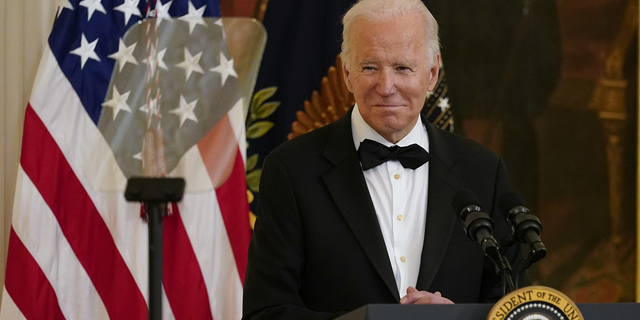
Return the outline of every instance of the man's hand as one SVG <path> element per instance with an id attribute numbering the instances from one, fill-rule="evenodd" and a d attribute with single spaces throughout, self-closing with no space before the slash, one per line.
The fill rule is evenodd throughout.
<path id="1" fill-rule="evenodd" d="M 413 287 L 407 287 L 407 295 L 403 297 L 400 301 L 401 304 L 455 304 L 450 300 L 443 297 L 440 292 L 431 293 L 426 291 L 419 291 Z"/>

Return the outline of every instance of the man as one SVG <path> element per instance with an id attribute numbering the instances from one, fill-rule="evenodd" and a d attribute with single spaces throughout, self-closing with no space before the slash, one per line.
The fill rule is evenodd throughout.
<path id="1" fill-rule="evenodd" d="M 484 255 L 479 245 L 467 237 L 451 206 L 451 199 L 458 190 L 466 188 L 475 192 L 484 208 L 493 218 L 497 239 L 504 238 L 508 232 L 507 224 L 497 211 L 496 200 L 507 189 L 507 176 L 502 161 L 487 149 L 472 141 L 434 128 L 419 116 L 427 92 L 433 89 L 438 77 L 439 63 L 437 23 L 420 0 L 363 0 L 352 7 L 343 18 L 343 75 L 350 91 L 354 93 L 356 104 L 350 112 L 334 123 L 294 139 L 273 151 L 266 159 L 260 187 L 261 196 L 258 218 L 250 247 L 244 295 L 244 318 L 249 319 L 331 319 L 369 303 L 466 303 L 492 301 L 502 295 L 493 264 Z M 367 152 L 398 154 L 387 162 L 378 161 Z M 515 247 L 506 254 L 513 263 L 519 255 Z M 380 143 L 387 147 L 396 146 L 408 148 L 377 151 Z M 413 153 L 418 155 L 407 160 L 400 154 Z"/>

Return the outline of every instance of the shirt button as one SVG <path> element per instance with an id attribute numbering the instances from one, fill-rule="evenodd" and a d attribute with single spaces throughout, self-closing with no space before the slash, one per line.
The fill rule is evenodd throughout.
<path id="1" fill-rule="evenodd" d="M 403 219 L 403 215 L 399 214 L 397 217 L 397 219 L 401 221 Z"/>
<path id="2" fill-rule="evenodd" d="M 400 175 L 399 174 L 395 174 L 394 177 L 397 181 L 400 177 Z"/>
<path id="3" fill-rule="evenodd" d="M 406 258 L 403 256 L 401 256 L 400 259 L 402 262 L 406 262 Z"/>

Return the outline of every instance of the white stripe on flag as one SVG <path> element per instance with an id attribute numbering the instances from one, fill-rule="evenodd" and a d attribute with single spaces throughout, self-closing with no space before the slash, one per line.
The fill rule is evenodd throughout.
<path id="1" fill-rule="evenodd" d="M 85 270 L 80 263 L 66 239 L 53 213 L 25 172 L 19 166 L 16 190 L 17 197 L 14 206 L 14 212 L 21 212 L 30 214 L 17 214 L 13 216 L 12 224 L 16 234 L 21 240 L 26 248 L 38 264 L 56 293 L 60 307 L 66 319 L 108 319 L 109 317 L 102 301 Z"/>
<path id="2" fill-rule="evenodd" d="M 209 177 L 209 175 L 202 161 L 202 156 L 198 150 L 198 146 L 196 144 L 186 152 L 170 175 L 177 177 L 184 177 L 186 182 L 186 188 L 185 193 L 204 193 L 211 192 L 214 187 Z"/>
<path id="3" fill-rule="evenodd" d="M 5 286 L 3 289 L 2 302 L 0 310 L 0 319 L 23 320 L 27 320 L 26 318 L 19 309 L 16 305 L 13 300 L 8 293 Z"/>
<path id="4" fill-rule="evenodd" d="M 194 252 L 203 273 L 203 277 L 209 294 L 210 304 L 214 319 L 240 319 L 241 315 L 242 286 L 225 226 L 217 201 L 215 192 L 186 194 L 184 201 L 179 204 L 180 211 L 186 231 L 192 244 Z"/>
<path id="5" fill-rule="evenodd" d="M 163 286 L 162 295 L 162 320 L 175 320 L 175 317 L 172 310 L 168 300 Z"/>
<path id="6" fill-rule="evenodd" d="M 245 115 L 243 109 L 243 99 L 239 99 L 237 103 L 232 107 L 228 113 L 229 119 L 235 136 L 239 146 L 240 151 L 242 155 L 243 161 L 246 168 L 246 140 L 245 119 Z"/>

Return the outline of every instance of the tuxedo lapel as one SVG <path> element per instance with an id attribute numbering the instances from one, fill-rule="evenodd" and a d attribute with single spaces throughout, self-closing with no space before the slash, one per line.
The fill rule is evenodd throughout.
<path id="1" fill-rule="evenodd" d="M 450 200 L 461 185 L 461 179 L 457 177 L 454 165 L 455 159 L 454 154 L 448 145 L 443 141 L 440 133 L 430 123 L 425 123 L 428 132 L 430 153 L 432 157 L 429 163 L 429 178 L 427 216 L 421 263 L 416 287 L 420 290 L 427 290 L 433 281 L 445 254 L 454 225 L 456 217 L 451 207 Z"/>
<path id="2" fill-rule="evenodd" d="M 396 299 L 400 299 L 395 280 L 375 211 L 353 143 L 351 131 L 351 111 L 334 123 L 335 128 L 325 148 L 324 155 L 335 167 L 322 176 L 325 183 L 334 201 L 372 264 Z"/>

